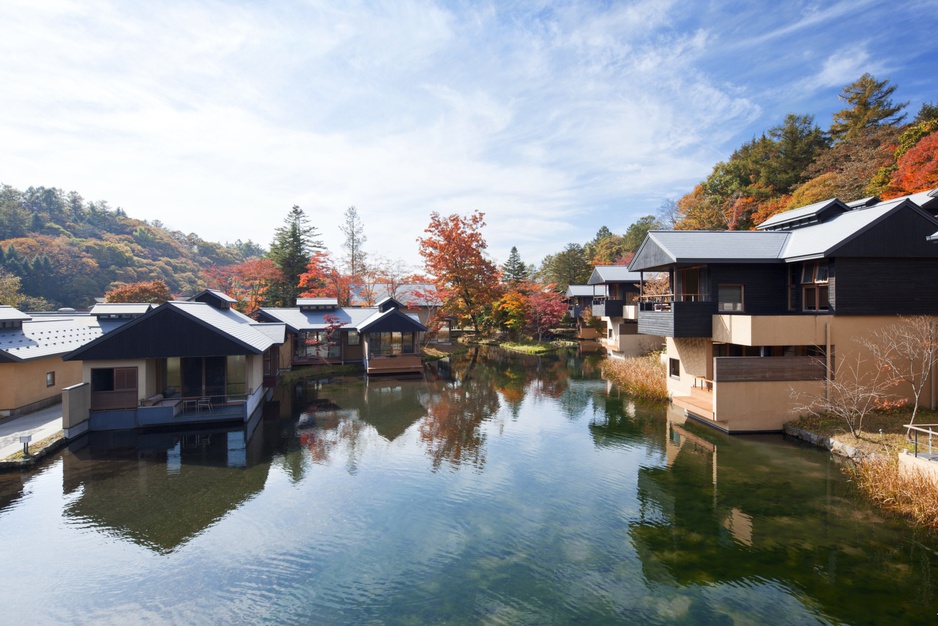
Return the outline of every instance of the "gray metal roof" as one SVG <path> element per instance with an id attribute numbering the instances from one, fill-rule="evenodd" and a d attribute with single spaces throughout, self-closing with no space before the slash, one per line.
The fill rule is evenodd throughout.
<path id="1" fill-rule="evenodd" d="M 30 315 L 26 314 L 11 306 L 7 305 L 0 305 L 0 321 L 23 321 L 31 319 Z"/>
<path id="2" fill-rule="evenodd" d="M 22 328 L 0 330 L 0 361 L 17 362 L 35 360 L 61 355 L 72 351 L 94 340 L 109 331 L 119 327 L 120 323 L 100 324 L 96 318 L 87 316 L 75 316 L 58 318 L 52 317 L 24 321 Z"/>
<path id="3" fill-rule="evenodd" d="M 296 303 L 296 307 L 310 306 L 325 307 L 327 306 L 338 307 L 338 298 L 297 298 Z"/>
<path id="4" fill-rule="evenodd" d="M 564 296 L 568 298 L 575 297 L 590 297 L 594 295 L 601 295 L 606 290 L 590 285 L 569 285 Z"/>
<path id="5" fill-rule="evenodd" d="M 789 231 L 790 236 L 782 252 L 782 257 L 789 261 L 810 258 L 819 258 L 827 255 L 839 246 L 871 227 L 905 202 L 905 197 L 868 207 L 839 214 L 825 222 Z"/>
<path id="6" fill-rule="evenodd" d="M 422 325 L 416 315 L 412 314 L 407 314 L 399 309 L 394 308 L 377 312 L 365 320 L 356 327 L 360 332 L 367 332 L 371 329 L 374 330 L 375 326 L 380 327 L 383 321 L 395 317 L 400 317 L 404 321 L 410 325 L 413 331 L 423 332 L 426 331 L 426 327 Z M 398 329 L 401 327 L 396 325 Z"/>
<path id="7" fill-rule="evenodd" d="M 674 264 L 726 262 L 769 262 L 778 260 L 788 238 L 793 233 L 789 231 L 651 231 L 628 267 L 632 270 L 647 270 Z M 652 253 L 652 248 L 661 253 L 657 255 Z"/>
<path id="8" fill-rule="evenodd" d="M 254 328 L 254 321 L 246 317 L 229 310 L 219 310 L 203 302 L 189 301 L 182 302 L 173 301 L 165 303 L 162 307 L 170 307 L 200 322 L 214 330 L 225 334 L 248 347 L 261 353 L 278 342 L 272 339 L 268 334 L 261 332 Z"/>
<path id="9" fill-rule="evenodd" d="M 215 297 L 221 301 L 230 304 L 236 304 L 238 300 L 221 291 L 214 289 L 206 289 L 188 299 L 190 300 L 195 300 L 204 295 L 209 294 Z"/>
<path id="10" fill-rule="evenodd" d="M 779 213 L 759 224 L 756 229 L 763 230 L 773 230 L 779 228 L 795 226 L 799 223 L 808 224 L 820 221 L 829 215 L 850 209 L 836 197 L 813 204 Z"/>
<path id="11" fill-rule="evenodd" d="M 594 267 L 593 271 L 588 281 L 588 285 L 595 285 L 607 283 L 637 283 L 641 281 L 641 275 L 639 272 L 631 271 L 628 266 L 620 265 L 599 265 Z"/>
<path id="12" fill-rule="evenodd" d="M 263 314 L 284 323 L 291 331 L 296 332 L 307 330 L 322 330 L 331 325 L 325 321 L 325 315 L 332 315 L 338 318 L 338 322 L 350 329 L 356 329 L 371 316 L 379 311 L 374 307 L 342 307 L 330 310 L 301 310 L 297 308 L 269 308 L 265 307 L 260 309 Z"/>
<path id="13" fill-rule="evenodd" d="M 149 303 L 99 303 L 94 305 L 90 311 L 90 315 L 95 316 L 103 316 L 118 315 L 122 316 L 131 315 L 142 315 L 156 306 Z"/>

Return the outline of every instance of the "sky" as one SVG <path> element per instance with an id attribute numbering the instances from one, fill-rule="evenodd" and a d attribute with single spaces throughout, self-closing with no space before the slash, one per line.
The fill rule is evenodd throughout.
<path id="1" fill-rule="evenodd" d="M 484 211 L 489 255 L 501 264 L 516 245 L 523 261 L 534 264 L 571 243 L 587 243 L 603 225 L 622 235 L 633 221 L 686 194 L 743 143 L 781 123 L 786 113 L 811 114 L 824 130 L 844 103 L 836 96 L 866 71 L 899 86 L 893 100 L 907 103 L 911 118 L 925 102 L 938 102 L 938 0 L 821 2 L 700 0 L 525 2 L 339 1 L 269 2 L 2 0 L 0 10 L 0 182 L 22 190 L 32 186 L 56 187 L 123 208 L 130 217 L 161 221 L 166 227 L 218 242 L 253 241 L 267 247 L 293 204 L 302 208 L 330 251 L 341 256 L 344 238 L 339 229 L 346 208 L 354 205 L 364 225 L 366 253 L 420 267 L 418 243 L 434 211 L 444 215 Z"/>

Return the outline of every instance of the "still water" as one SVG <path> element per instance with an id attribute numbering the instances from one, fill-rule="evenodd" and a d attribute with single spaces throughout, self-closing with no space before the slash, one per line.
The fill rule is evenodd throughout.
<path id="1" fill-rule="evenodd" d="M 638 405 L 606 388 L 594 359 L 565 354 L 544 358 L 490 352 L 442 362 L 419 380 L 346 380 L 284 389 L 255 429 L 89 437 L 30 474 L 0 474 L 0 623 L 293 624 L 929 624 L 938 622 L 938 539 L 883 516 L 857 498 L 830 455 L 775 437 L 730 437 L 693 424 L 664 407 Z"/>

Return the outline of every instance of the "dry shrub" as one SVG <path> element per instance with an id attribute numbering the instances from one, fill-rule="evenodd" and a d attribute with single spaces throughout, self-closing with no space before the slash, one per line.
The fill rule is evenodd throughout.
<path id="1" fill-rule="evenodd" d="M 665 365 L 661 361 L 657 353 L 651 355 L 621 359 L 608 359 L 603 362 L 602 369 L 603 375 L 614 383 L 624 392 L 634 397 L 651 400 L 668 400 Z"/>
<path id="2" fill-rule="evenodd" d="M 864 494 L 883 509 L 908 517 L 920 525 L 938 529 L 938 486 L 925 472 L 913 470 L 899 474 L 898 459 L 894 457 L 888 458 L 881 455 L 856 462 L 849 470 L 855 483 Z"/>

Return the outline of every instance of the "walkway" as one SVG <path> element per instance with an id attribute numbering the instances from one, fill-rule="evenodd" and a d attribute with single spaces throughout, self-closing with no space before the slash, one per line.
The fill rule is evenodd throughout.
<path id="1" fill-rule="evenodd" d="M 32 435 L 31 445 L 62 430 L 63 426 L 62 415 L 62 404 L 57 404 L 32 413 L 11 418 L 7 418 L 0 421 L 0 462 L 24 448 L 18 437 L 25 435 Z"/>

